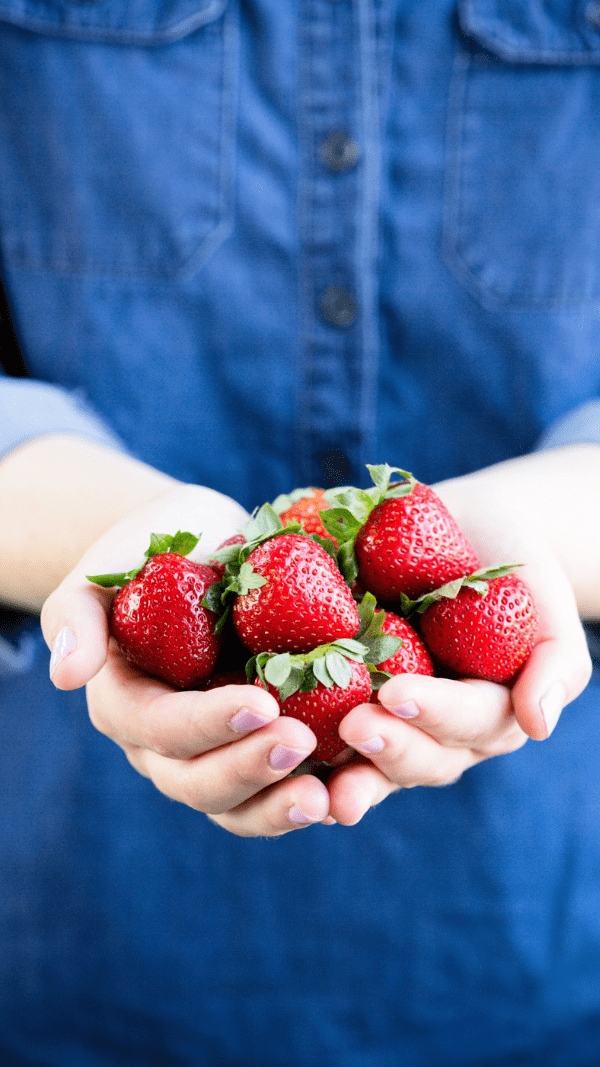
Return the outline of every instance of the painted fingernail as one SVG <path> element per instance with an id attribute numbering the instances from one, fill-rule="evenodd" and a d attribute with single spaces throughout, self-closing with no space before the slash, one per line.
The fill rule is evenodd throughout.
<path id="1" fill-rule="evenodd" d="M 374 754 L 382 751 L 385 746 L 385 741 L 378 734 L 365 742 L 354 746 L 356 750 L 363 754 L 368 755 Z"/>
<path id="2" fill-rule="evenodd" d="M 276 745 L 271 751 L 269 757 L 270 766 L 275 770 L 289 770 L 298 765 L 305 759 L 308 753 L 291 750 L 281 745 Z"/>
<path id="3" fill-rule="evenodd" d="M 411 719 L 419 715 L 419 707 L 412 701 L 408 701 L 398 706 L 385 708 L 392 714 L 403 719 Z"/>
<path id="4" fill-rule="evenodd" d="M 293 805 L 288 812 L 288 819 L 293 823 L 299 825 L 303 825 L 314 823 L 320 821 L 319 818 L 308 817 L 297 805 Z"/>
<path id="5" fill-rule="evenodd" d="M 50 677 L 52 676 L 58 666 L 76 647 L 76 637 L 73 631 L 68 627 L 63 627 L 57 634 L 52 647 L 49 669 Z"/>
<path id="6" fill-rule="evenodd" d="M 245 732 L 254 730 L 266 725 L 269 720 L 263 719 L 258 716 L 246 708 L 241 708 L 229 721 L 230 727 L 236 732 Z"/>
<path id="7" fill-rule="evenodd" d="M 565 703 L 565 690 L 562 682 L 554 682 L 540 700 L 539 705 L 547 730 L 549 737 L 557 723 Z"/>

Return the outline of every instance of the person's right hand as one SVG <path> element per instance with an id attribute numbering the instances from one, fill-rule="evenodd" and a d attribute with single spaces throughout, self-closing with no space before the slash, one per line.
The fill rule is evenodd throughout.
<path id="1" fill-rule="evenodd" d="M 228 686 L 203 692 L 179 691 L 128 666 L 109 635 L 108 615 L 114 592 L 89 583 L 85 575 L 126 570 L 139 564 L 152 532 L 175 533 L 178 528 L 203 533 L 194 557 L 205 558 L 247 521 L 246 513 L 231 499 L 206 489 L 182 485 L 142 506 L 103 536 L 47 599 L 42 610 L 42 630 L 52 652 L 51 673 L 55 686 L 67 690 L 87 685 L 89 714 L 95 727 L 121 746 L 132 765 L 168 796 L 206 814 L 230 832 L 244 836 L 273 836 L 327 818 L 330 801 L 326 787 L 313 775 L 288 776 L 290 771 L 304 760 L 316 746 L 316 737 L 303 722 L 280 715 L 276 699 L 256 686 Z"/>

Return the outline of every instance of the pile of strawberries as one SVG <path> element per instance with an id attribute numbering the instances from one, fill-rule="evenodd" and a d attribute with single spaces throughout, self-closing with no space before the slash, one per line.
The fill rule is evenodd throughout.
<path id="1" fill-rule="evenodd" d="M 319 739 L 312 759 L 328 762 L 345 747 L 338 734 L 339 722 L 352 707 L 376 699 L 376 690 L 392 675 L 403 673 L 481 678 L 508 685 L 528 658 L 537 637 L 537 613 L 529 590 L 514 572 L 514 564 L 481 570 L 477 555 L 436 493 L 409 473 L 386 465 L 368 467 L 374 484 L 370 489 L 298 490 L 258 509 L 242 532 L 232 536 L 205 565 L 186 558 L 199 541 L 193 534 L 153 535 L 142 565 L 129 573 L 90 576 L 90 580 L 105 587 L 120 587 L 111 606 L 111 631 L 125 657 L 136 667 L 181 689 L 250 682 L 264 687 L 277 698 L 283 713 L 306 721 Z"/>

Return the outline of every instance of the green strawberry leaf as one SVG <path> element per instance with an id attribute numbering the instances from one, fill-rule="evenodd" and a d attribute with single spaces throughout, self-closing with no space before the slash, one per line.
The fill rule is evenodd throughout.
<path id="1" fill-rule="evenodd" d="M 500 564 L 487 568 L 483 568 L 473 573 L 465 578 L 465 584 L 470 586 L 481 580 L 487 582 L 499 577 L 501 577 L 513 572 L 517 568 L 523 566 L 523 564 L 513 563 L 508 564 Z"/>
<path id="2" fill-rule="evenodd" d="M 134 578 L 141 571 L 143 565 L 128 572 L 112 573 L 97 575 L 86 575 L 87 580 L 94 584 L 98 585 L 104 588 L 122 587 Z"/>
<path id="3" fill-rule="evenodd" d="M 370 490 L 374 502 L 373 506 L 380 503 L 385 499 L 402 497 L 412 492 L 417 483 L 412 474 L 399 468 L 391 467 L 387 463 L 380 465 L 366 465 L 375 486 L 376 491 Z M 394 474 L 398 474 L 402 480 L 401 484 L 390 487 L 390 480 Z"/>
<path id="4" fill-rule="evenodd" d="M 337 506 L 320 512 L 321 521 L 328 533 L 333 537 L 335 537 L 339 545 L 354 541 L 356 535 L 363 524 L 350 509 L 341 506 Z"/>
<path id="5" fill-rule="evenodd" d="M 242 550 L 245 546 L 239 543 L 237 544 L 227 545 L 211 553 L 210 559 L 224 564 L 228 564 L 236 561 Z"/>
<path id="6" fill-rule="evenodd" d="M 376 598 L 367 591 L 358 607 L 361 624 L 357 636 L 367 647 L 365 659 L 366 664 L 376 665 L 390 658 L 402 647 L 403 642 L 400 638 L 383 633 L 382 628 L 387 614 L 381 609 L 376 612 Z"/>
<path id="7" fill-rule="evenodd" d="M 348 661 L 338 651 L 331 651 L 326 653 L 325 658 L 326 667 L 334 683 L 343 689 L 347 689 L 352 680 L 353 676 L 352 668 Z"/>
<path id="8" fill-rule="evenodd" d="M 337 557 L 337 565 L 344 579 L 350 588 L 358 575 L 358 565 L 354 551 L 354 541 L 339 546 Z"/>
<path id="9" fill-rule="evenodd" d="M 280 699 L 284 701 L 297 692 L 302 689 L 305 679 L 305 671 L 300 667 L 296 666 L 292 666 L 290 673 L 285 683 L 278 689 Z M 315 688 L 311 684 L 309 688 Z"/>
<path id="10" fill-rule="evenodd" d="M 315 677 L 319 682 L 327 688 L 331 688 L 334 684 L 334 680 L 331 676 L 327 667 L 326 656 L 321 656 L 312 663 L 312 670 Z"/>
<path id="11" fill-rule="evenodd" d="M 104 588 L 122 587 L 138 575 L 148 560 L 159 554 L 173 552 L 186 557 L 198 544 L 201 534 L 195 535 L 187 531 L 179 531 L 174 535 L 151 532 L 150 539 L 150 544 L 144 555 L 144 561 L 137 567 L 127 572 L 111 573 L 90 576 L 86 575 L 87 580 Z"/>
<path id="12" fill-rule="evenodd" d="M 340 638 L 331 644 L 332 650 L 339 651 L 346 657 L 357 662 L 364 662 L 365 656 L 368 650 L 366 644 L 350 638 Z"/>
<path id="13" fill-rule="evenodd" d="M 224 583 L 221 581 L 216 581 L 208 588 L 201 602 L 201 606 L 219 615 L 220 615 L 223 607 L 222 596 Z"/>
<path id="14" fill-rule="evenodd" d="M 278 514 L 270 504 L 264 503 L 252 516 L 246 525 L 241 531 L 247 542 L 252 543 L 254 547 L 262 541 L 271 537 L 275 534 L 282 532 L 284 528 Z M 246 546 L 239 546 L 243 548 Z"/>
<path id="15" fill-rule="evenodd" d="M 245 595 L 252 589 L 260 588 L 267 583 L 267 579 L 255 572 L 250 564 L 246 562 L 242 562 L 237 570 L 226 568 L 225 575 L 223 582 L 222 599 L 224 602 L 228 593 L 236 593 L 239 595 Z"/>
<path id="16" fill-rule="evenodd" d="M 313 665 L 308 665 L 303 672 L 303 676 L 300 688 L 300 693 L 306 693 L 312 691 L 317 686 L 318 681 L 313 670 Z"/>
<path id="17" fill-rule="evenodd" d="M 334 489 L 326 491 L 325 498 L 331 505 L 332 510 L 339 510 L 349 513 L 358 524 L 358 528 L 363 525 L 373 509 L 373 502 L 368 492 L 354 487 L 345 487 L 340 489 Z M 326 513 L 330 515 L 331 511 Z"/>
<path id="18" fill-rule="evenodd" d="M 370 672 L 372 689 L 376 691 L 388 680 L 393 676 L 386 672 L 377 671 L 375 668 L 371 669 L 372 668 L 368 665 Z"/>
<path id="19" fill-rule="evenodd" d="M 323 537 L 314 533 L 308 534 L 309 540 L 312 540 L 321 546 L 330 556 L 337 563 L 337 552 L 335 544 L 331 539 Z"/>
<path id="20" fill-rule="evenodd" d="M 416 610 L 420 615 L 435 603 L 443 598 L 454 599 L 463 587 L 471 588 L 482 596 L 487 595 L 489 581 L 513 572 L 518 567 L 523 564 L 499 564 L 489 568 L 484 568 L 451 581 L 439 588 L 425 594 L 413 601 L 401 593 L 401 605 L 403 613 L 407 615 Z"/>
<path id="21" fill-rule="evenodd" d="M 403 640 L 392 635 L 382 634 L 381 636 L 371 638 L 368 643 L 368 652 L 366 658 L 367 664 L 377 665 L 388 660 L 403 646 Z"/>
<path id="22" fill-rule="evenodd" d="M 278 689 L 282 687 L 288 679 L 292 670 L 292 665 L 290 653 L 282 653 L 274 656 L 268 660 L 264 669 L 265 678 L 271 685 Z"/>

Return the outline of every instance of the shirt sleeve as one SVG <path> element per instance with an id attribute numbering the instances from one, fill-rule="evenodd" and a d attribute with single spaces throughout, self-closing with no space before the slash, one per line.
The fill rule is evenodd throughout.
<path id="1" fill-rule="evenodd" d="M 46 383 L 29 379 L 11 378 L 0 375 L 0 458 L 16 447 L 35 437 L 55 433 L 69 433 L 78 434 L 122 452 L 127 450 L 123 443 L 98 413 L 93 410 L 80 393 L 74 392 Z"/>
<path id="2" fill-rule="evenodd" d="M 536 450 L 541 450 L 579 443 L 600 443 L 600 399 L 593 399 L 572 410 L 550 425 L 537 443 Z"/>
<path id="3" fill-rule="evenodd" d="M 53 433 L 71 433 L 80 435 L 121 452 L 127 451 L 124 444 L 106 423 L 79 394 L 50 384 L 34 380 L 7 377 L 0 372 L 0 459 L 16 447 L 36 437 Z M 30 625 L 20 625 L 16 613 L 14 625 L 11 612 L 0 612 L 0 679 L 27 672 L 32 666 L 36 655 L 37 643 Z M 6 631 L 5 616 L 11 620 L 10 639 Z"/>

